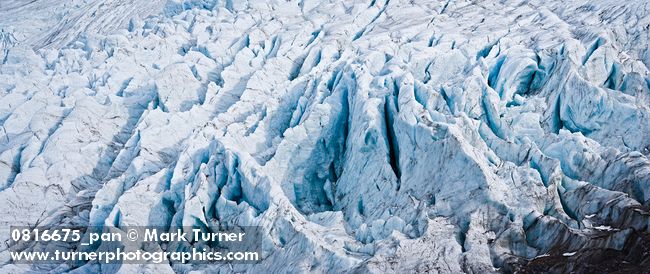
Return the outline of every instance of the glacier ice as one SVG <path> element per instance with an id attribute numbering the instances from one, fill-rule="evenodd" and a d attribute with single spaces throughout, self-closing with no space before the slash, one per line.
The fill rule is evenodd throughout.
<path id="1" fill-rule="evenodd" d="M 11 263 L 7 246 L 0 247 L 0 272 L 17 273 L 26 271 L 135 273 L 212 272 L 433 272 L 442 273 L 638 271 L 650 268 L 650 49 L 650 8 L 645 1 L 441 1 L 397 0 L 361 1 L 118 1 L 4 1 L 0 8 L 0 239 L 6 242 L 10 226 L 134 226 L 197 227 L 208 225 L 260 226 L 263 231 L 262 260 L 259 264 L 31 265 Z"/>

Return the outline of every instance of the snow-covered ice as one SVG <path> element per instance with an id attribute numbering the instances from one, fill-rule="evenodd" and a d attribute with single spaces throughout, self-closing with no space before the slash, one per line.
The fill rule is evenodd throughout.
<path id="1" fill-rule="evenodd" d="M 262 262 L 255 264 L 118 265 L 121 273 L 223 272 L 280 273 L 304 272 L 445 273 L 486 273 L 534 270 L 552 260 L 579 262 L 588 256 L 602 259 L 599 264 L 548 263 L 549 272 L 599 271 L 626 261 L 630 269 L 648 269 L 650 236 L 650 7 L 648 1 L 517 1 L 422 1 L 418 0 L 316 1 L 117 0 L 103 1 L 2 0 L 0 10 L 0 243 L 8 239 L 9 226 L 130 226 L 199 227 L 218 224 L 262 227 Z M 15 273 L 29 270 L 85 273 L 114 271 L 113 267 L 90 263 L 79 267 L 15 264 L 8 260 L 8 245 L 0 247 L 0 272 Z"/>

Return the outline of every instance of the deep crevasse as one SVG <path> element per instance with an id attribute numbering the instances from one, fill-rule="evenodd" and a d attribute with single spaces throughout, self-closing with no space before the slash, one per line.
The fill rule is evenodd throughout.
<path id="1" fill-rule="evenodd" d="M 167 2 L 164 14 L 130 22 L 107 36 L 74 29 L 51 37 L 69 46 L 20 44 L 11 32 L 3 31 L 0 79 L 0 200 L 0 241 L 6 241 L 10 225 L 199 226 L 203 224 L 254 225 L 264 227 L 263 262 L 251 265 L 122 265 L 121 271 L 183 272 L 192 269 L 231 271 L 348 271 L 401 272 L 407 270 L 480 273 L 532 269 L 536 266 L 602 256 L 607 249 L 610 260 L 642 264 L 640 253 L 648 242 L 650 191 L 650 138 L 649 11 L 647 3 L 508 1 L 501 3 L 402 1 L 351 3 L 309 1 L 245 2 Z M 2 271 L 21 271 L 32 266 L 3 262 Z M 80 272 L 95 272 L 102 266 L 89 264 L 76 269 Z M 564 264 L 550 270 L 565 271 L 581 269 Z M 87 26 L 83 15 L 72 26 Z"/>

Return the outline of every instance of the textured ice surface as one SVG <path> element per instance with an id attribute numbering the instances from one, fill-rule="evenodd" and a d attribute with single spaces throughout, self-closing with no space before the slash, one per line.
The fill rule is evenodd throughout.
<path id="1" fill-rule="evenodd" d="M 12 1 L 0 3 L 0 242 L 6 241 L 10 224 L 46 227 L 57 225 L 110 226 L 156 225 L 169 227 L 215 225 L 262 226 L 264 233 L 262 263 L 251 265 L 125 265 L 117 268 L 121 272 L 249 271 L 253 273 L 370 271 L 378 273 L 415 271 L 485 273 L 507 271 L 595 271 L 648 269 L 650 217 L 650 49 L 650 7 L 646 1 L 412 1 L 384 0 L 352 2 L 302 0 L 298 1 Z M 22 272 L 29 269 L 67 271 L 69 266 L 15 265 L 8 260 L 7 246 L 0 247 L 0 272 Z M 116 271 L 115 267 L 90 264 L 74 269 L 77 273 Z"/>

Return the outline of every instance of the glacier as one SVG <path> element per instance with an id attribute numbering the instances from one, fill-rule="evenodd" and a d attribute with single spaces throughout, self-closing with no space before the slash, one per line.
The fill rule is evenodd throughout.
<path id="1" fill-rule="evenodd" d="M 203 264 L 45 265 L 12 263 L 7 243 L 0 248 L 0 272 L 155 273 L 431 272 L 435 273 L 642 272 L 650 269 L 650 7 L 648 1 L 578 0 L 431 1 L 411 0 L 331 1 L 133 0 L 89 1 L 13 0 L 0 3 L 0 242 L 8 243 L 10 226 L 48 227 L 61 226 L 160 226 L 164 227 L 257 226 L 263 230 L 262 261 L 255 264 Z M 48 248 L 34 245 L 24 250 Z"/>

